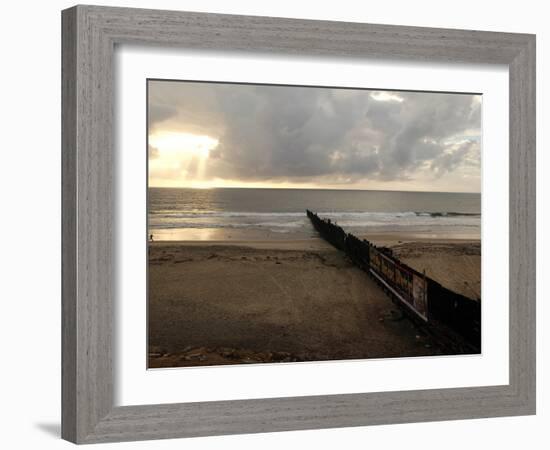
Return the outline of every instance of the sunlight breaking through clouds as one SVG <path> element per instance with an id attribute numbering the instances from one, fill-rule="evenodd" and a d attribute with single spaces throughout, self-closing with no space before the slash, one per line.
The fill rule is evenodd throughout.
<path id="1" fill-rule="evenodd" d="M 481 95 L 356 89 L 339 89 L 286 86 L 183 82 L 150 80 L 148 104 L 149 112 L 149 180 L 151 186 L 263 186 L 267 187 L 302 186 L 361 189 L 420 190 L 479 192 L 481 187 Z"/>
<path id="2" fill-rule="evenodd" d="M 392 101 L 400 103 L 404 101 L 404 98 L 400 96 L 396 93 L 388 91 L 376 91 L 378 92 L 373 92 L 370 94 L 371 98 L 372 98 L 377 101 Z"/>
<path id="3" fill-rule="evenodd" d="M 195 182 L 199 183 L 203 180 L 210 151 L 218 146 L 218 140 L 206 135 L 196 135 L 189 133 L 165 131 L 160 131 L 149 135 L 149 174 L 150 184 L 155 185 L 171 184 L 171 180 L 182 182 Z"/>

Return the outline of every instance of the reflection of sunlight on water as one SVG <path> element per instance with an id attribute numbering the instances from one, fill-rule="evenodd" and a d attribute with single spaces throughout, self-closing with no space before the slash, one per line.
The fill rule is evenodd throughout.
<path id="1" fill-rule="evenodd" d="M 228 234 L 227 231 L 219 228 L 176 228 L 172 229 L 159 229 L 151 230 L 149 234 L 153 234 L 153 239 L 158 241 L 171 240 L 195 240 L 199 241 L 218 240 L 224 240 L 228 238 Z"/>
<path id="2" fill-rule="evenodd" d="M 171 228 L 169 229 L 150 229 L 148 235 L 149 237 L 152 233 L 154 241 L 254 241 L 273 241 L 316 238 L 317 234 L 311 230 L 305 231 L 299 231 L 292 233 L 285 233 L 275 232 L 268 229 L 250 228 L 243 229 L 227 228 Z"/>
<path id="3" fill-rule="evenodd" d="M 152 234 L 155 241 L 274 241 L 299 239 L 309 239 L 318 237 L 311 227 L 306 226 L 287 230 L 271 229 L 267 227 L 251 227 L 237 228 L 233 227 L 175 228 L 149 228 L 148 237 Z M 416 239 L 420 240 L 431 239 L 454 239 L 477 240 L 481 238 L 479 228 L 469 228 L 444 226 L 427 228 L 408 226 L 404 227 L 390 226 L 378 226 L 374 227 L 344 227 L 347 231 L 363 238 L 375 235 L 393 236 L 397 239 Z"/>

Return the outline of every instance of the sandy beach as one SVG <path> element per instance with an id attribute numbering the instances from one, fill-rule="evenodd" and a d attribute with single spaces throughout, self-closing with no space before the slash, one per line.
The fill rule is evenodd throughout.
<path id="1" fill-rule="evenodd" d="M 247 363 L 379 358 L 443 354 L 442 349 L 405 317 L 372 280 L 352 264 L 344 254 L 319 238 L 297 240 L 251 241 L 153 242 L 149 244 L 149 368 Z M 427 274 L 448 287 L 472 298 L 480 297 L 480 242 L 471 240 L 423 239 L 381 235 L 368 237 L 375 243 L 392 247 L 396 255 L 418 270 L 426 270 Z"/>

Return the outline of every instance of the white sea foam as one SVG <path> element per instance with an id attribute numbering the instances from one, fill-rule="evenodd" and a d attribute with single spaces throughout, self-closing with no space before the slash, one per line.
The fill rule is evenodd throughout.
<path id="1" fill-rule="evenodd" d="M 275 212 L 271 213 L 261 212 L 225 211 L 180 211 L 176 212 L 160 211 L 149 214 L 149 227 L 153 229 L 174 228 L 262 228 L 281 232 L 294 230 L 310 226 L 309 221 L 303 212 Z M 401 228 L 410 226 L 423 227 L 435 226 L 480 227 L 480 216 L 476 214 L 465 214 L 450 212 L 359 212 L 355 211 L 331 212 L 322 212 L 318 213 L 320 217 L 327 218 L 343 227 L 354 229 L 368 227 L 388 226 Z"/>

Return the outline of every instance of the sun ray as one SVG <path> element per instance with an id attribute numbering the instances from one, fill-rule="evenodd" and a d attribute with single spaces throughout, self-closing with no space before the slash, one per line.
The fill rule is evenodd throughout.
<path id="1" fill-rule="evenodd" d="M 206 135 L 198 135 L 190 133 L 166 131 L 149 134 L 149 146 L 155 150 L 150 153 L 149 166 L 149 175 L 151 180 L 159 178 L 171 179 L 177 184 L 187 183 L 199 184 L 204 183 L 204 178 L 206 171 L 207 161 L 210 155 L 210 151 L 216 148 L 220 144 L 218 140 Z"/>

